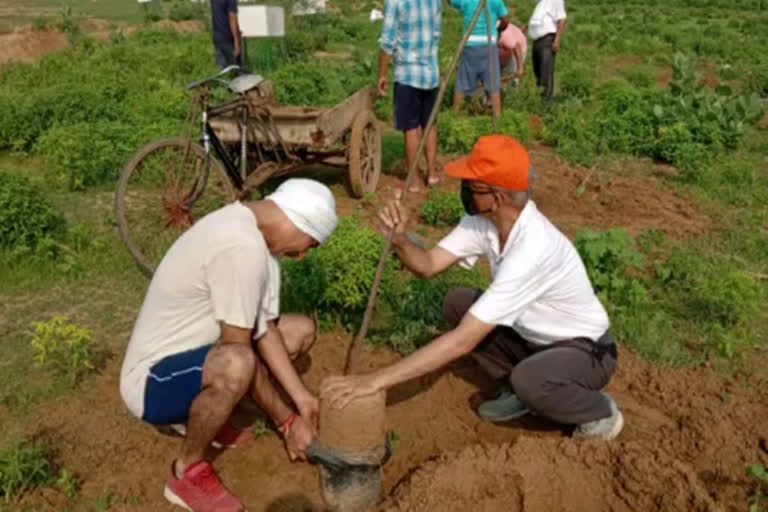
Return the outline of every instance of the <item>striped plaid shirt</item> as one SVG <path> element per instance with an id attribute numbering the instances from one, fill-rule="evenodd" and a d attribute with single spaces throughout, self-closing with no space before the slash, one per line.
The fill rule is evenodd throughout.
<path id="1" fill-rule="evenodd" d="M 394 64 L 394 76 L 395 82 L 426 90 L 436 88 L 439 84 L 438 50 L 441 34 L 442 0 L 386 0 L 385 15 L 379 45 L 384 52 L 392 56 Z"/>

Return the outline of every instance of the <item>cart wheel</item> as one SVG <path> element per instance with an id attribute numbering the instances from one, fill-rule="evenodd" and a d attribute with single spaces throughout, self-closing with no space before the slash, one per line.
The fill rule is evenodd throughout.
<path id="1" fill-rule="evenodd" d="M 121 238 L 141 269 L 150 276 L 168 249 L 177 238 L 198 219 L 234 200 L 236 196 L 234 188 L 221 164 L 213 157 L 207 158 L 201 146 L 181 137 L 173 137 L 152 142 L 139 150 L 123 168 L 118 184 L 115 202 L 116 217 Z M 210 170 L 206 173 L 206 161 L 210 162 Z"/>
<path id="2" fill-rule="evenodd" d="M 372 111 L 366 110 L 359 113 L 355 118 L 352 125 L 348 155 L 350 186 L 353 197 L 362 198 L 365 194 L 375 192 L 381 173 L 381 131 L 375 116 Z"/>

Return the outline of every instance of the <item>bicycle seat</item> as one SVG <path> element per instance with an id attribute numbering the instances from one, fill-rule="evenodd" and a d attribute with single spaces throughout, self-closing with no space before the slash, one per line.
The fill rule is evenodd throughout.
<path id="1" fill-rule="evenodd" d="M 233 93 L 242 94 L 247 92 L 259 86 L 265 79 L 260 75 L 250 74 L 244 74 L 238 76 L 229 82 L 229 88 Z"/>

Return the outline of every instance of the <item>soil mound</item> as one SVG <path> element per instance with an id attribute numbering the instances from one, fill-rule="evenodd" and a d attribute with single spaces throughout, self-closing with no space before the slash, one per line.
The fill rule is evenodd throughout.
<path id="1" fill-rule="evenodd" d="M 442 510 L 494 510 L 539 512 L 550 511 L 649 511 L 676 512 L 742 510 L 754 485 L 745 475 L 745 468 L 756 463 L 765 464 L 768 453 L 764 447 L 768 421 L 764 377 L 755 379 L 749 384 L 719 377 L 707 367 L 672 371 L 657 368 L 622 349 L 620 356 L 620 370 L 609 389 L 625 413 L 626 428 L 615 442 L 608 443 L 538 435 L 535 431 L 523 432 L 513 442 L 473 445 L 453 453 L 439 456 L 421 464 L 396 484 L 382 510 L 393 511 Z"/>
<path id="2" fill-rule="evenodd" d="M 595 442 L 581 442 L 569 439 L 540 439 L 524 436 L 513 444 L 474 446 L 424 465 L 396 490 L 384 510 L 399 511 L 441 510 L 520 511 L 607 512 L 611 511 L 644 512 L 649 510 L 666 511 L 720 511 L 690 466 L 676 460 L 657 456 L 652 451 L 633 442 L 610 444 Z"/>

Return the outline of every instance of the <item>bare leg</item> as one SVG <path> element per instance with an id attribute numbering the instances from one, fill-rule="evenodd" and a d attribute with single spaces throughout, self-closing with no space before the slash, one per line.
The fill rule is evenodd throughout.
<path id="1" fill-rule="evenodd" d="M 282 314 L 278 324 L 278 328 L 283 338 L 289 357 L 294 360 L 301 355 L 309 351 L 316 341 L 317 327 L 314 320 L 307 315 L 291 314 Z"/>
<path id="2" fill-rule="evenodd" d="M 182 447 L 182 457 L 176 462 L 176 473 L 179 478 L 187 467 L 204 459 L 205 451 L 219 430 L 227 420 L 235 407 L 247 391 L 252 380 L 255 366 L 255 354 L 250 346 L 229 343 L 216 345 L 208 354 L 204 363 L 202 389 L 190 407 L 186 438 Z"/>
<path id="3" fill-rule="evenodd" d="M 438 174 L 437 169 L 437 155 L 438 139 L 437 128 L 435 124 L 427 135 L 426 146 L 426 155 L 428 166 L 428 183 L 431 184 L 430 179 L 435 178 L 439 180 L 441 178 Z"/>
<path id="4" fill-rule="evenodd" d="M 501 95 L 500 91 L 498 91 L 490 94 L 490 99 L 493 111 L 495 116 L 500 117 L 502 109 L 501 99 Z"/>
<path id="5" fill-rule="evenodd" d="M 420 127 L 405 132 L 406 160 L 408 172 L 411 168 L 416 159 L 419 144 L 422 134 L 422 128 Z M 411 185 L 411 191 L 414 192 L 420 189 L 418 182 Z"/>
<path id="6" fill-rule="evenodd" d="M 454 96 L 454 106 L 456 113 L 459 113 L 461 109 L 461 106 L 464 100 L 464 94 L 455 91 Z"/>

